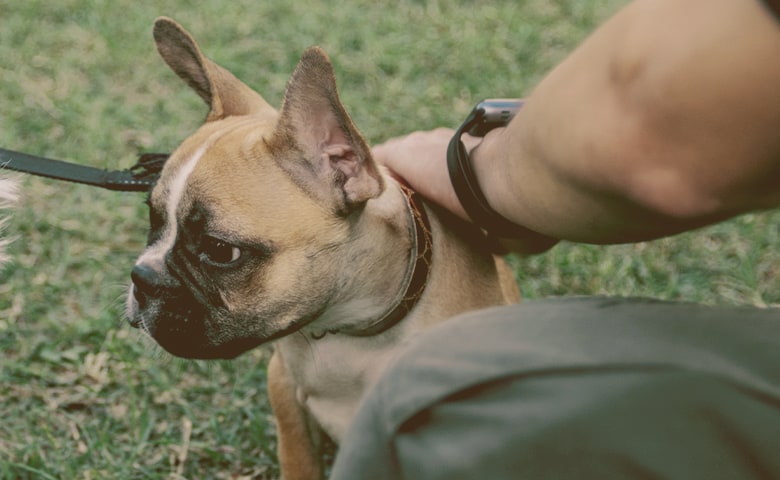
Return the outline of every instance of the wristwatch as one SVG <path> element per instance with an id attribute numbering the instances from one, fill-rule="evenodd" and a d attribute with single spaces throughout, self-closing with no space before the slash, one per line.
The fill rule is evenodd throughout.
<path id="1" fill-rule="evenodd" d="M 518 99 L 487 99 L 478 103 L 457 131 L 448 146 L 447 157 L 449 176 L 456 194 L 464 209 L 474 223 L 491 235 L 501 238 L 518 238 L 528 233 L 528 229 L 512 222 L 497 212 L 490 206 L 477 181 L 469 153 L 461 140 L 462 134 L 467 133 L 473 136 L 481 137 L 494 128 L 506 126 L 522 106 L 524 101 Z"/>

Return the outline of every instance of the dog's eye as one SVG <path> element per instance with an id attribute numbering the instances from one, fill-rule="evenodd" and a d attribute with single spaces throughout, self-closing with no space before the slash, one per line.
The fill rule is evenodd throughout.
<path id="1" fill-rule="evenodd" d="M 226 265 L 234 263 L 241 258 L 242 252 L 240 248 L 236 246 L 214 237 L 206 236 L 203 241 L 200 256 L 201 260 L 214 265 Z"/>

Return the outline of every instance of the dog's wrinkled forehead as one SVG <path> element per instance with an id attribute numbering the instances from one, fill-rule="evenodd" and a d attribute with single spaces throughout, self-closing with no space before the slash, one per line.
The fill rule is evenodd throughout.
<path id="1" fill-rule="evenodd" d="M 272 238 L 284 238 L 289 242 L 302 235 L 301 230 L 311 231 L 326 230 L 321 224 L 330 222 L 332 216 L 324 214 L 323 208 L 301 189 L 280 166 L 267 147 L 265 139 L 274 124 L 270 119 L 235 119 L 222 120 L 222 126 L 208 124 L 183 143 L 172 155 L 150 197 L 150 208 L 158 223 L 151 227 L 157 230 L 141 260 L 162 262 L 166 254 L 174 248 L 180 235 L 193 233 L 184 230 L 192 215 L 201 215 L 206 233 L 228 239 L 243 239 L 248 241 Z"/>
<path id="2" fill-rule="evenodd" d="M 176 213 L 181 214 L 187 196 L 193 192 L 195 182 L 219 184 L 222 188 L 226 184 L 246 177 L 251 167 L 261 168 L 257 146 L 264 143 L 262 133 L 273 126 L 272 118 L 255 118 L 230 121 L 223 121 L 220 125 L 206 124 L 194 135 L 186 140 L 174 153 L 168 161 L 156 186 L 151 195 L 151 203 L 156 207 L 165 211 L 165 216 L 170 220 L 176 218 Z"/>

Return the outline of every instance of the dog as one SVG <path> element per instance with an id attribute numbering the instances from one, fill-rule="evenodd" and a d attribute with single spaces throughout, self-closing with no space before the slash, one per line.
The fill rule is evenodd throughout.
<path id="1" fill-rule="evenodd" d="M 370 149 L 338 98 L 333 67 L 324 51 L 314 46 L 304 52 L 290 79 L 279 112 L 243 82 L 205 56 L 191 35 L 173 20 L 162 17 L 155 21 L 154 36 L 160 56 L 210 107 L 203 125 L 173 151 L 149 197 L 150 231 L 147 245 L 132 269 L 127 308 L 129 323 L 144 331 L 172 355 L 198 359 L 231 358 L 269 341 L 275 348 L 268 366 L 268 392 L 277 425 L 279 462 L 284 479 L 322 478 L 321 440 L 329 436 L 337 443 L 343 438 L 364 392 L 409 339 L 431 326 L 463 311 L 519 301 L 519 291 L 508 266 L 481 246 L 482 233 L 461 220 L 424 202 L 373 160 Z"/>
<path id="2" fill-rule="evenodd" d="M 17 184 L 13 181 L 7 178 L 0 177 L 0 210 L 6 210 L 12 207 L 12 205 L 17 201 Z M 0 267 L 8 260 L 6 249 L 8 242 L 6 239 L 0 238 Z M 6 218 L 0 217 L 0 232 L 1 234 L 6 222 Z"/>

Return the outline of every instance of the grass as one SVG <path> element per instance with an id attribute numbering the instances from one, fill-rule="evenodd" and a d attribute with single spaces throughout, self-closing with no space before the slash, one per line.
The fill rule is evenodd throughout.
<path id="1" fill-rule="evenodd" d="M 484 97 L 521 96 L 623 1 L 613 0 L 440 1 L 400 0 L 391 5 L 365 0 L 315 3 L 272 0 L 203 1 L 194 9 L 183 0 L 165 2 L 83 0 L 0 2 L 0 146 L 111 169 L 129 167 L 139 151 L 171 151 L 205 116 L 205 106 L 158 60 L 149 31 L 156 15 L 171 15 L 193 32 L 207 53 L 277 104 L 300 53 L 311 44 L 322 44 L 334 61 L 343 99 L 357 124 L 372 142 L 418 129 L 457 125 L 476 101 Z M 123 302 L 129 271 L 146 238 L 146 213 L 142 195 L 110 192 L 23 176 L 23 203 L 9 226 L 14 260 L 0 274 L 0 479 L 85 479 L 274 478 L 276 474 L 274 428 L 266 399 L 264 366 L 269 351 L 263 347 L 230 362 L 190 362 L 170 358 L 123 323 Z M 525 298 L 573 294 L 639 295 L 720 304 L 780 305 L 778 213 L 751 215 L 696 232 L 645 244 L 603 247 L 562 244 L 542 257 L 512 260 Z"/>

